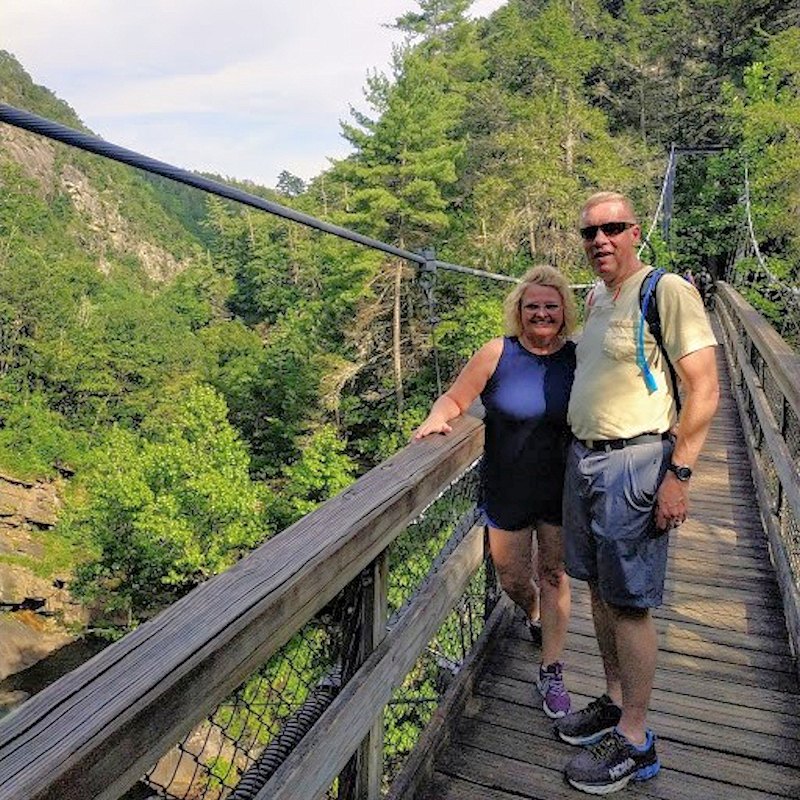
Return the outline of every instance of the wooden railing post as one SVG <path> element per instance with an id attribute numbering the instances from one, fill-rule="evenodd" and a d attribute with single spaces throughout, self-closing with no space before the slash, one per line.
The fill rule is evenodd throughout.
<path id="1" fill-rule="evenodd" d="M 361 747 L 359 754 L 361 765 L 358 784 L 359 800 L 378 800 L 381 796 L 383 765 L 384 718 L 382 709 L 376 718 L 372 728 Z M 388 616 L 388 550 L 384 552 L 373 564 L 372 598 L 368 607 L 372 608 L 371 631 L 371 649 L 375 649 L 386 636 L 386 624 Z"/>
<path id="2" fill-rule="evenodd" d="M 718 288 L 717 315 L 727 343 L 726 351 L 731 368 L 738 374 L 735 390 L 762 521 L 766 532 L 771 556 L 782 597 L 787 628 L 794 653 L 800 653 L 800 581 L 794 551 L 796 544 L 788 529 L 800 519 L 800 476 L 795 458 L 785 439 L 788 413 L 800 416 L 800 358 L 767 322 L 732 288 L 720 281 Z M 766 374 L 783 397 L 780 409 L 775 409 L 765 391 Z"/>
<path id="3" fill-rule="evenodd" d="M 354 667 L 360 666 L 385 637 L 388 614 L 388 551 L 384 551 L 363 573 L 359 600 L 360 612 L 357 616 L 359 624 L 351 629 L 352 634 L 358 636 L 357 661 Z M 370 731 L 340 776 L 338 800 L 378 800 L 381 796 L 381 785 L 383 770 L 383 711 L 382 708 Z"/>

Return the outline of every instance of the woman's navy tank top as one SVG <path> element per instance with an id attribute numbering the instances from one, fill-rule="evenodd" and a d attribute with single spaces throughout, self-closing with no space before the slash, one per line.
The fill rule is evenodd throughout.
<path id="1" fill-rule="evenodd" d="M 481 395 L 485 411 L 486 440 L 484 457 L 481 467 L 483 496 L 482 505 L 491 525 L 506 530 L 516 530 L 533 525 L 538 520 L 560 525 L 564 475 L 569 429 L 566 421 L 567 407 L 575 369 L 575 344 L 569 341 L 552 355 L 538 356 L 525 349 L 515 337 L 506 337 L 498 364 Z"/>

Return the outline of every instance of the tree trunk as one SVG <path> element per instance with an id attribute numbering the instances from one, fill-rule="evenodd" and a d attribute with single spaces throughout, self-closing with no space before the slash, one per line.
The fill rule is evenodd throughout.
<path id="1" fill-rule="evenodd" d="M 640 69 L 639 93 L 640 97 L 640 126 L 642 142 L 646 145 L 647 144 L 646 121 L 645 96 L 644 73 L 643 65 Z"/>
<path id="2" fill-rule="evenodd" d="M 537 240 L 536 225 L 536 218 L 529 197 L 526 201 L 525 208 L 526 225 L 528 232 L 528 240 L 529 252 L 532 258 L 536 258 L 536 244 Z"/>
<path id="3" fill-rule="evenodd" d="M 394 288 L 393 335 L 393 357 L 395 384 L 395 391 L 397 406 L 398 424 L 401 424 L 404 405 L 403 384 L 401 353 L 401 295 L 403 262 L 398 258 L 396 265 Z"/>

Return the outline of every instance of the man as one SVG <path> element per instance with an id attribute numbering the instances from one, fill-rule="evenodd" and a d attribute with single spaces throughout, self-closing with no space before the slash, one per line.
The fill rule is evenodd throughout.
<path id="1" fill-rule="evenodd" d="M 655 671 L 658 643 L 650 609 L 661 604 L 666 566 L 669 528 L 680 526 L 687 517 L 690 479 L 719 400 L 714 338 L 697 291 L 679 275 L 666 274 L 658 284 L 657 297 L 665 348 L 679 376 L 684 398 L 679 420 L 667 362 L 640 314 L 640 287 L 649 272 L 636 255 L 642 233 L 631 204 L 624 195 L 605 191 L 591 196 L 582 209 L 580 228 L 588 260 L 601 280 L 587 300 L 587 320 L 577 348 L 577 368 L 567 417 L 575 438 L 568 459 L 564 501 L 564 541 L 567 573 L 589 584 L 595 630 L 606 678 L 606 695 L 556 722 L 556 733 L 570 744 L 589 745 L 569 762 L 564 773 L 574 788 L 600 795 L 623 788 L 630 780 L 647 780 L 659 771 L 654 734 L 645 726 Z"/>

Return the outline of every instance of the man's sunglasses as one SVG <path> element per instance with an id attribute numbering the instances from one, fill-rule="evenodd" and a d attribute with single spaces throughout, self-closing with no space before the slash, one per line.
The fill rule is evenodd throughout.
<path id="1" fill-rule="evenodd" d="M 599 229 L 607 236 L 615 236 L 620 234 L 627 229 L 635 225 L 637 223 L 625 222 L 608 222 L 603 224 L 584 227 L 580 229 L 580 233 L 585 241 L 593 241 Z"/>

